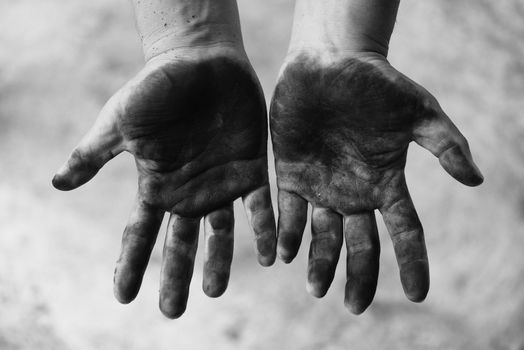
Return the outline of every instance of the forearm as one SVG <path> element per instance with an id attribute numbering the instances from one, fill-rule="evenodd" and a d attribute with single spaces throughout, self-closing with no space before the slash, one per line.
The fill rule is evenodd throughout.
<path id="1" fill-rule="evenodd" d="M 146 60 L 150 59 L 162 53 L 180 48 L 210 46 L 224 44 L 242 47 L 242 40 L 237 5 L 235 0 L 133 0 L 138 31 L 140 35 Z"/>
<path id="2" fill-rule="evenodd" d="M 290 51 L 302 50 L 306 48 L 314 48 L 323 50 L 374 51 L 386 56 L 388 49 L 390 37 L 393 29 L 400 0 L 297 0 L 296 5 Z"/>

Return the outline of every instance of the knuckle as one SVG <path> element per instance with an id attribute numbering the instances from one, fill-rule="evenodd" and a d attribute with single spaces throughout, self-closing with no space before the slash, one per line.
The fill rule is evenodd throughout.
<path id="1" fill-rule="evenodd" d="M 336 252 L 338 253 L 342 244 L 342 237 L 332 232 L 325 231 L 327 232 L 316 233 L 312 239 L 311 252 L 314 257 L 322 257 L 327 259 L 331 259 L 331 256 Z"/>
<path id="2" fill-rule="evenodd" d="M 166 241 L 164 246 L 165 252 L 175 257 L 179 260 L 187 258 L 191 261 L 191 255 L 194 248 L 194 243 L 193 245 L 194 237 L 177 237 L 177 238 Z M 184 261 L 187 263 L 190 261 Z"/>
<path id="3" fill-rule="evenodd" d="M 167 248 L 168 247 L 178 248 L 186 250 L 196 250 L 196 246 L 198 237 L 198 222 L 189 221 L 184 223 L 185 220 L 181 220 L 174 222 L 169 230 L 172 230 L 171 237 L 167 239 L 165 244 Z"/>
<path id="4" fill-rule="evenodd" d="M 267 237 L 263 239 L 256 238 L 256 249 L 258 253 L 261 257 L 273 257 L 276 251 L 276 239 L 272 238 L 273 239 L 268 239 Z"/>
<path id="5" fill-rule="evenodd" d="M 75 167 L 90 171 L 95 171 L 99 169 L 102 165 L 96 158 L 90 155 L 83 149 L 77 146 L 72 152 L 70 158 L 72 162 L 72 166 Z"/>
<path id="6" fill-rule="evenodd" d="M 273 216 L 267 215 L 260 215 L 251 219 L 251 225 L 256 236 L 267 236 L 276 234 L 276 230 Z"/>
<path id="7" fill-rule="evenodd" d="M 264 189 L 260 189 L 255 192 L 247 197 L 245 203 L 246 209 L 254 213 L 267 209 L 271 207 L 271 201 L 268 192 Z"/>
<path id="8" fill-rule="evenodd" d="M 465 149 L 469 149 L 469 143 L 467 139 L 461 134 L 460 134 L 458 138 L 457 143 L 460 147 Z"/>
<path id="9" fill-rule="evenodd" d="M 352 241 L 348 243 L 348 253 L 351 255 L 372 254 L 370 253 L 378 252 L 379 248 L 376 244 L 369 240 L 359 240 L 357 241 Z"/>
<path id="10" fill-rule="evenodd" d="M 229 210 L 222 210 L 217 213 L 210 214 L 207 218 L 209 224 L 213 230 L 222 231 L 230 231 L 233 229 L 234 221 L 233 213 Z"/>
<path id="11" fill-rule="evenodd" d="M 70 158 L 72 162 L 72 166 L 76 167 L 89 168 L 89 163 L 90 163 L 84 153 L 80 148 L 76 147 L 72 152 Z"/>
<path id="12" fill-rule="evenodd" d="M 82 161 L 84 157 L 83 154 L 83 153 L 79 147 L 75 147 L 77 148 L 74 148 L 71 154 L 71 158 L 78 161 Z"/>
<path id="13" fill-rule="evenodd" d="M 323 245 L 330 246 L 335 245 L 342 241 L 342 237 L 338 234 L 337 233 L 330 230 L 326 230 L 326 231 L 315 232 L 312 241 L 319 245 Z"/>
<path id="14" fill-rule="evenodd" d="M 442 111 L 440 106 L 438 102 L 435 97 L 428 92 L 424 90 L 425 91 L 419 92 L 419 99 L 418 97 L 419 104 L 424 116 L 429 119 L 436 119 L 441 115 Z"/>
<path id="15" fill-rule="evenodd" d="M 418 228 L 414 228 L 412 229 L 407 229 L 392 233 L 391 236 L 393 243 L 400 243 L 410 241 L 421 241 L 423 238 L 422 231 Z"/>
<path id="16" fill-rule="evenodd" d="M 144 203 L 151 207 L 161 208 L 167 211 L 171 209 L 168 201 L 165 194 L 169 192 L 165 183 L 154 177 L 145 175 L 139 175 L 139 190 L 138 188 L 139 195 L 143 202 Z"/>

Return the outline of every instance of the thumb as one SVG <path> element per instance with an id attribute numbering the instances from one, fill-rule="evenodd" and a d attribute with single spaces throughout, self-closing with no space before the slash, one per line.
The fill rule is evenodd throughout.
<path id="1" fill-rule="evenodd" d="M 66 191 L 74 189 L 84 184 L 94 177 L 103 165 L 122 151 L 122 138 L 117 126 L 117 118 L 119 114 L 119 105 L 116 95 L 108 101 L 102 110 L 94 125 L 75 148 L 66 162 L 57 172 L 52 181 L 53 186 L 60 190 Z"/>
<path id="2" fill-rule="evenodd" d="M 468 143 L 466 139 L 446 114 L 438 106 L 429 118 L 425 118 L 415 127 L 414 134 L 414 141 L 438 157 L 441 165 L 451 176 L 460 182 L 468 186 L 477 186 L 481 184 L 484 179 L 482 174 L 472 158 Z"/>

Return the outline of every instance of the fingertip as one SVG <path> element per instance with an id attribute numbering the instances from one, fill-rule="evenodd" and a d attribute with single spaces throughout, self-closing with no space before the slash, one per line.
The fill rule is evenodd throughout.
<path id="1" fill-rule="evenodd" d="M 60 171 L 53 177 L 52 181 L 52 185 L 57 189 L 63 191 L 68 191 L 73 190 L 77 188 L 86 183 L 94 177 L 98 171 L 97 169 L 81 170 L 83 171 L 73 170 L 68 169 L 64 171 Z"/>
<path id="2" fill-rule="evenodd" d="M 275 230 L 271 230 L 261 234 L 256 234 L 256 250 L 258 263 L 262 266 L 267 267 L 273 265 L 276 259 L 276 248 L 277 250 L 276 234 Z"/>
<path id="3" fill-rule="evenodd" d="M 336 266 L 338 259 L 338 255 L 334 260 L 332 256 L 325 258 L 314 258 L 310 252 L 310 254 L 307 273 L 307 289 L 309 293 L 318 298 L 324 297 L 328 291 L 334 278 Z M 309 252 L 316 250 L 313 247 Z"/>
<path id="4" fill-rule="evenodd" d="M 347 310 L 351 313 L 356 316 L 363 314 L 365 310 L 369 307 L 370 303 L 365 303 L 355 300 L 351 300 L 345 299 L 344 304 Z"/>
<path id="5" fill-rule="evenodd" d="M 480 186 L 484 181 L 484 177 L 482 176 L 481 176 L 474 178 L 471 182 L 467 183 L 465 183 L 467 186 L 474 187 Z"/>
<path id="6" fill-rule="evenodd" d="M 227 289 L 227 283 L 222 283 L 222 281 L 218 276 L 214 275 L 213 275 L 206 278 L 204 279 L 202 287 L 203 290 L 206 295 L 207 296 L 211 298 L 217 298 L 223 295 Z"/>
<path id="7" fill-rule="evenodd" d="M 167 318 L 173 320 L 177 319 L 181 317 L 185 311 L 186 310 L 181 311 L 165 310 L 161 309 L 162 314 Z"/>
<path id="8" fill-rule="evenodd" d="M 280 260 L 286 264 L 290 264 L 293 261 L 297 254 L 286 249 L 281 247 L 279 247 L 277 251 L 277 254 Z"/>
<path id="9" fill-rule="evenodd" d="M 471 187 L 475 187 L 481 185 L 484 181 L 484 177 L 480 171 L 473 163 L 469 163 L 458 165 L 451 164 L 449 161 L 440 159 L 441 166 L 455 179 L 461 183 L 467 186 Z"/>
<path id="10" fill-rule="evenodd" d="M 364 313 L 364 312 L 367 308 L 367 306 L 363 307 L 354 305 L 352 305 L 349 307 L 349 311 L 356 316 L 358 316 Z"/>
<path id="11" fill-rule="evenodd" d="M 118 261 L 114 271 L 113 280 L 113 292 L 114 296 L 119 303 L 124 304 L 129 304 L 137 297 L 142 281 L 140 277 L 138 279 L 134 276 L 132 274 L 126 273 L 126 269 L 119 268 Z"/>
<path id="12" fill-rule="evenodd" d="M 55 189 L 63 191 L 68 191 L 72 189 L 74 189 L 73 188 L 70 183 L 66 178 L 58 174 L 57 174 L 53 177 L 52 182 L 52 184 Z"/>
<path id="13" fill-rule="evenodd" d="M 473 187 L 481 185 L 484 181 L 484 177 L 482 173 L 475 163 L 473 163 L 474 167 L 474 171 L 475 170 L 472 176 L 470 183 L 465 185 L 467 185 Z"/>
<path id="14" fill-rule="evenodd" d="M 130 303 L 135 300 L 138 294 L 138 290 L 136 291 L 132 291 L 123 289 L 119 287 L 115 284 L 113 289 L 113 293 L 116 300 L 120 303 L 125 305 Z"/>
<path id="15" fill-rule="evenodd" d="M 128 304 L 132 302 L 137 296 L 140 288 L 141 282 L 141 278 L 139 282 L 133 279 L 135 277 L 129 276 L 127 278 L 123 277 L 118 268 L 115 269 L 113 288 L 113 292 L 114 296 L 119 303 L 124 304 Z"/>
<path id="16" fill-rule="evenodd" d="M 181 317 L 184 313 L 186 309 L 186 305 L 184 304 L 177 303 L 171 298 L 161 298 L 160 301 L 159 306 L 160 310 L 165 317 L 169 319 L 177 319 Z"/>
<path id="17" fill-rule="evenodd" d="M 429 284 L 425 284 L 420 286 L 409 288 L 410 289 L 405 288 L 404 291 L 407 298 L 409 300 L 412 302 L 419 303 L 423 302 L 426 298 L 429 291 Z"/>
<path id="18" fill-rule="evenodd" d="M 327 293 L 328 289 L 321 283 L 320 282 L 308 281 L 306 285 L 306 289 L 309 294 L 317 298 L 323 298 Z"/>
<path id="19" fill-rule="evenodd" d="M 409 263 L 403 266 L 401 270 L 401 280 L 405 295 L 410 301 L 418 303 L 424 301 L 428 294 L 430 281 L 429 276 L 429 266 L 427 261 L 420 260 Z"/>
<path id="20" fill-rule="evenodd" d="M 277 254 L 280 260 L 287 264 L 291 263 L 298 254 L 299 249 L 301 244 L 302 237 L 302 233 L 287 231 L 280 231 L 278 235 L 277 250 Z"/>
<path id="21" fill-rule="evenodd" d="M 458 181 L 467 186 L 473 187 L 478 186 L 484 182 L 484 178 L 480 170 L 474 162 L 472 158 L 471 153 L 467 147 L 468 146 L 461 146 L 457 144 L 443 152 L 439 157 L 439 162 L 444 169 L 454 178 Z"/>
<path id="22" fill-rule="evenodd" d="M 68 191 L 74 189 L 71 173 L 69 166 L 71 159 L 67 159 L 69 160 L 61 166 L 58 170 L 53 177 L 52 182 L 53 187 L 59 190 L 64 191 Z"/>
<path id="23" fill-rule="evenodd" d="M 260 254 L 257 255 L 257 260 L 260 265 L 264 267 L 269 267 L 273 265 L 275 263 L 276 259 L 276 254 L 266 255 L 265 256 Z"/>
<path id="24" fill-rule="evenodd" d="M 226 289 L 217 289 L 213 287 L 207 286 L 206 286 L 202 288 L 207 297 L 212 298 L 216 298 L 220 297 L 225 293 Z"/>
<path id="25" fill-rule="evenodd" d="M 344 303 L 350 312 L 356 315 L 362 314 L 371 304 L 375 295 L 378 275 L 369 276 L 357 278 L 351 278 L 346 282 Z"/>
<path id="26" fill-rule="evenodd" d="M 428 291 L 424 291 L 426 292 L 419 292 L 415 294 L 409 294 L 407 293 L 405 294 L 409 301 L 416 303 L 420 303 L 424 301 L 426 298 Z"/>

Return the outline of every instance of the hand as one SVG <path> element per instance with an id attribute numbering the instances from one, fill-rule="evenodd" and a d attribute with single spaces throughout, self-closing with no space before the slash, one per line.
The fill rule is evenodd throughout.
<path id="1" fill-rule="evenodd" d="M 408 146 L 412 140 L 432 152 L 445 170 L 457 180 L 469 186 L 480 185 L 484 179 L 473 162 L 467 141 L 427 91 L 394 69 L 383 56 L 376 53 L 351 53 L 303 50 L 290 56 L 282 71 L 271 106 L 270 121 L 279 192 L 278 249 L 279 258 L 289 263 L 297 254 L 306 221 L 308 201 L 312 206 L 312 240 L 309 253 L 308 278 L 308 291 L 321 298 L 327 291 L 333 279 L 344 235 L 347 249 L 347 278 L 345 303 L 355 315 L 362 312 L 370 305 L 375 293 L 379 267 L 379 241 L 374 211 L 379 208 L 392 239 L 400 271 L 401 280 L 406 296 L 416 302 L 424 300 L 429 288 L 429 273 L 423 230 L 406 186 L 404 171 Z"/>
<path id="2" fill-rule="evenodd" d="M 267 121 L 264 97 L 256 77 L 243 51 L 235 48 L 220 47 L 172 51 L 158 56 L 149 61 L 141 72 L 110 99 L 92 128 L 72 153 L 70 158 L 53 179 L 53 185 L 60 190 L 72 190 L 92 179 L 103 165 L 122 151 L 128 151 L 135 157 L 139 178 L 135 207 L 123 235 L 122 251 L 115 270 L 115 296 L 121 303 L 127 303 L 136 298 L 165 210 L 171 214 L 164 246 L 160 293 L 160 307 L 164 314 L 171 318 L 179 317 L 185 310 L 197 246 L 200 217 L 205 216 L 205 259 L 203 289 L 208 296 L 215 297 L 221 295 L 227 287 L 233 250 L 233 200 L 242 196 L 247 215 L 255 233 L 258 261 L 266 267 L 275 261 L 275 227 L 267 175 Z"/>

